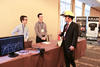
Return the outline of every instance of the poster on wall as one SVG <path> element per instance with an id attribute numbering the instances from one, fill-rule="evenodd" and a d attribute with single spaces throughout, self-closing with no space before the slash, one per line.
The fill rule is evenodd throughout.
<path id="1" fill-rule="evenodd" d="M 85 37 L 86 35 L 86 17 L 84 16 L 77 16 L 76 19 L 76 21 L 79 26 L 79 36 L 81 37 Z"/>
<path id="2" fill-rule="evenodd" d="M 86 35 L 88 40 L 97 40 L 99 28 L 99 17 L 88 17 L 87 30 L 87 31 Z"/>

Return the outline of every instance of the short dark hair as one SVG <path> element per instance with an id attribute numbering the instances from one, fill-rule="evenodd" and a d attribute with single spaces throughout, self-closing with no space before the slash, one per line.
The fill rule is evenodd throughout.
<path id="1" fill-rule="evenodd" d="M 22 24 L 22 20 L 24 20 L 24 17 L 28 17 L 24 15 L 22 15 L 21 17 L 20 15 L 20 20 Z"/>
<path id="2" fill-rule="evenodd" d="M 40 15 L 44 15 L 42 13 L 38 13 L 37 17 L 39 18 Z"/>
<path id="3" fill-rule="evenodd" d="M 74 16 L 67 15 L 64 17 L 68 17 L 72 19 L 73 21 L 74 17 Z"/>

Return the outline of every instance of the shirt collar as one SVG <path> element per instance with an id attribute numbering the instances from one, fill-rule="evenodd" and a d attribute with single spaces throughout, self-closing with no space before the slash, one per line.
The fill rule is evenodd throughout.
<path id="1" fill-rule="evenodd" d="M 69 22 L 69 27 L 70 25 L 72 22 L 73 21 Z"/>
<path id="2" fill-rule="evenodd" d="M 41 22 L 38 21 L 39 24 L 41 24 Z M 43 22 L 42 23 L 43 23 Z"/>
<path id="3" fill-rule="evenodd" d="M 20 24 L 24 27 L 27 27 L 25 26 L 27 25 L 23 26 L 25 25 L 22 23 Z"/>

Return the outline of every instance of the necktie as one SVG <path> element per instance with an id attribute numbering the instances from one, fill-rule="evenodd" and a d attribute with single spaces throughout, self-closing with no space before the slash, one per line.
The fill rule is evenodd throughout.
<path id="1" fill-rule="evenodd" d="M 69 24 L 67 24 L 65 28 L 64 37 L 64 41 L 66 39 L 65 36 L 69 26 Z"/>
<path id="2" fill-rule="evenodd" d="M 22 25 L 23 35 L 24 33 L 24 25 Z"/>
<path id="3" fill-rule="evenodd" d="M 68 23 L 65 28 L 65 32 L 67 32 L 69 25 Z"/>

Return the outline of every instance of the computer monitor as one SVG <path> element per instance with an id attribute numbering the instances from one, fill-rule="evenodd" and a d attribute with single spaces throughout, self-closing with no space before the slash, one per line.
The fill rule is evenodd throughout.
<path id="1" fill-rule="evenodd" d="M 0 38 L 0 55 L 3 56 L 8 54 L 9 57 L 15 57 L 19 55 L 15 53 L 17 51 L 25 49 L 24 48 L 24 35 L 19 35 L 15 36 L 3 37 Z"/>

